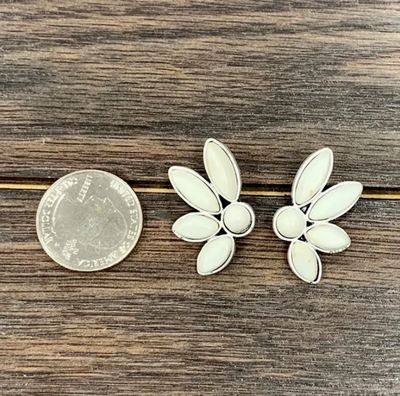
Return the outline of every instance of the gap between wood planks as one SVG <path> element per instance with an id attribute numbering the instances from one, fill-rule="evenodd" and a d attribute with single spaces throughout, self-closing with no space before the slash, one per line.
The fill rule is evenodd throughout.
<path id="1" fill-rule="evenodd" d="M 261 186 L 248 187 L 244 186 L 241 195 L 248 196 L 284 197 L 283 196 L 290 196 L 290 186 L 286 186 L 260 187 Z M 0 190 L 47 190 L 55 181 L 40 181 L 34 182 L 24 181 L 6 180 L 4 181 L 0 181 Z M 386 200 L 400 200 L 400 190 L 384 189 L 365 188 L 361 198 L 365 199 Z M 176 193 L 173 189 L 167 186 L 159 185 L 137 185 L 131 182 L 127 182 L 138 193 L 167 194 Z"/>

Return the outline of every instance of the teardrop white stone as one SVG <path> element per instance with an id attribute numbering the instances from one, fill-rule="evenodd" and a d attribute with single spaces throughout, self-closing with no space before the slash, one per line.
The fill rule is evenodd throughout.
<path id="1" fill-rule="evenodd" d="M 280 235 L 287 239 L 292 239 L 297 238 L 303 234 L 306 225 L 306 221 L 304 213 L 299 209 L 292 206 L 290 207 L 285 207 L 277 214 L 275 220 L 274 218 L 276 229 Z"/>
<path id="2" fill-rule="evenodd" d="M 341 228 L 335 225 L 331 224 L 318 224 L 310 228 L 309 228 L 306 234 L 307 240 L 312 244 L 318 249 L 324 252 L 329 253 L 334 253 L 342 251 L 348 248 L 351 242 L 350 238 L 346 232 Z"/>
<path id="3" fill-rule="evenodd" d="M 327 148 L 320 150 L 318 155 L 309 157 L 312 160 L 307 159 L 302 167 L 300 168 L 299 173 L 296 177 L 297 183 L 295 182 L 294 200 L 297 205 L 301 206 L 306 204 L 324 188 L 331 174 L 333 163 L 333 154 L 331 150 Z"/>
<path id="4" fill-rule="evenodd" d="M 215 273 L 220 271 L 228 265 L 232 259 L 235 247 L 233 238 L 227 235 L 222 235 L 211 240 L 204 246 L 200 253 L 198 257 L 197 264 L 197 270 L 200 275 L 207 275 Z"/>
<path id="5" fill-rule="evenodd" d="M 227 148 L 220 143 L 210 139 L 205 146 L 204 160 L 207 173 L 212 183 L 219 193 L 226 199 L 231 202 L 237 200 L 240 193 L 239 189 L 240 179 L 240 175 L 236 173 L 237 166 L 235 160 Z"/>
<path id="6" fill-rule="evenodd" d="M 246 204 L 240 203 L 233 203 L 228 206 L 224 213 L 223 220 L 225 227 L 232 233 L 238 235 L 242 234 L 247 232 L 252 225 L 252 216 Z"/>
<path id="7" fill-rule="evenodd" d="M 221 209 L 221 203 L 208 183 L 201 176 L 187 168 L 179 167 L 174 167 L 170 169 L 169 175 L 171 182 L 174 188 L 188 204 L 196 209 L 215 214 L 219 213 Z"/>
<path id="8" fill-rule="evenodd" d="M 320 278 L 320 263 L 319 258 L 315 250 L 310 247 L 307 243 L 300 241 L 296 241 L 291 244 L 289 251 L 289 263 L 294 273 L 301 279 L 307 282 L 312 283 L 317 283 Z"/>
<path id="9" fill-rule="evenodd" d="M 199 213 L 190 213 L 178 219 L 175 223 L 173 227 L 173 232 L 180 238 L 184 239 L 188 241 L 203 241 L 214 236 L 220 229 L 220 225 L 218 221 L 211 216 Z"/>
<path id="10" fill-rule="evenodd" d="M 323 221 L 336 219 L 345 213 L 353 207 L 361 196 L 362 190 L 363 188 L 361 184 L 357 182 L 344 182 L 331 188 L 322 194 L 320 198 L 318 198 L 316 202 L 312 204 L 309 210 L 309 219 L 312 221 Z"/>

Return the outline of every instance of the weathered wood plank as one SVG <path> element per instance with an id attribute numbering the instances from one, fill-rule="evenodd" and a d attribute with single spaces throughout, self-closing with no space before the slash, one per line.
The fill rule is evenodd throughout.
<path id="1" fill-rule="evenodd" d="M 73 0 L 66 3 L 27 1 L 3 2 L 0 6 L 0 43 L 2 56 L 0 60 L 0 176 L 8 178 L 57 178 L 71 170 L 94 167 L 119 173 L 126 180 L 162 183 L 167 181 L 167 168 L 172 164 L 183 164 L 201 169 L 201 146 L 206 138 L 211 136 L 224 140 L 236 154 L 241 165 L 246 183 L 257 185 L 289 185 L 301 161 L 312 151 L 325 145 L 333 148 L 337 159 L 333 181 L 354 178 L 370 187 L 400 188 L 400 103 L 400 46 L 400 4 L 396 1 L 302 1 L 288 2 L 237 0 L 228 2 L 214 1 L 120 1 L 100 0 L 88 2 Z"/>
<path id="2" fill-rule="evenodd" d="M 326 144 L 334 149 L 336 161 L 331 183 L 354 178 L 372 189 L 400 189 L 400 85 L 399 72 L 400 4 L 396 1 L 249 1 L 115 1 L 105 0 L 64 2 L 23 0 L 0 3 L 0 178 L 32 181 L 58 178 L 70 170 L 98 168 L 110 171 L 137 185 L 167 186 L 167 170 L 172 164 L 188 165 L 204 173 L 201 151 L 206 137 L 214 136 L 228 144 L 240 163 L 246 187 L 287 188 L 306 155 Z M 41 249 L 35 235 L 35 211 L 43 191 L 0 191 L 0 386 L 2 395 L 180 395 L 399 395 L 400 277 L 398 269 L 400 221 L 397 201 L 361 200 L 357 207 L 339 222 L 351 235 L 354 245 L 341 255 L 322 255 L 324 269 L 323 282 L 315 288 L 303 284 L 291 273 L 286 262 L 287 244 L 275 238 L 270 227 L 274 211 L 290 201 L 285 197 L 244 196 L 257 211 L 258 223 L 252 235 L 239 241 L 235 261 L 222 273 L 208 278 L 196 275 L 195 262 L 200 246 L 178 241 L 169 230 L 174 220 L 189 210 L 175 194 L 140 194 L 145 216 L 145 229 L 138 247 L 120 266 L 95 274 L 72 273 L 53 263 Z"/>
<path id="3" fill-rule="evenodd" d="M 258 220 L 255 232 L 239 242 L 235 261 L 221 274 L 202 278 L 195 272 L 195 258 L 201 246 L 178 241 L 169 230 L 175 218 L 189 210 L 176 195 L 140 194 L 145 214 L 145 229 L 138 247 L 123 263 L 103 272 L 86 274 L 67 271 L 50 260 L 41 249 L 35 235 L 35 211 L 43 191 L 4 191 L 0 192 L 1 241 L 0 246 L 0 381 L 3 395 L 35 395 L 56 394 L 107 395 L 275 395 L 394 395 L 399 393 L 400 284 L 398 238 L 400 231 L 398 202 L 361 200 L 357 207 L 339 222 L 351 235 L 354 245 L 341 255 L 323 255 L 324 275 L 322 283 L 315 287 L 303 284 L 294 277 L 286 263 L 286 244 L 272 235 L 271 220 L 275 210 L 288 203 L 289 198 L 243 197 L 256 208 Z"/>

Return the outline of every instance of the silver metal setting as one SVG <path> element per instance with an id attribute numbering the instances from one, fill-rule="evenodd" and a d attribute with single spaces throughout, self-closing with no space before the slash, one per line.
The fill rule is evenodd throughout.
<path id="1" fill-rule="evenodd" d="M 291 242 L 295 239 L 291 238 L 288 238 L 281 234 L 277 227 L 277 220 L 280 214 L 284 212 L 286 210 L 290 208 L 295 208 L 301 211 L 301 209 L 296 205 L 292 205 L 294 206 L 286 206 L 279 209 L 275 214 L 273 218 L 273 228 L 275 235 L 279 237 L 281 239 L 288 242 Z M 302 231 L 297 239 L 304 235 L 307 229 L 307 224 L 305 220 L 304 225 L 304 226 Z"/>
<path id="2" fill-rule="evenodd" d="M 296 241 L 292 241 L 289 247 L 287 255 L 288 257 L 288 261 L 290 269 L 294 272 L 295 275 L 305 282 L 313 284 L 317 284 L 320 282 L 322 275 L 322 265 L 321 260 L 315 249 L 313 249 L 317 260 L 317 269 L 318 267 L 317 275 L 315 280 L 311 282 L 302 276 L 297 270 L 293 262 L 292 257 L 292 250 L 295 242 L 298 243 L 307 244 L 306 242 L 298 240 L 294 240 Z"/>
<path id="3" fill-rule="evenodd" d="M 214 237 L 221 231 L 222 227 L 222 223 L 216 218 L 214 216 L 204 212 L 200 212 L 196 213 L 190 213 L 185 215 L 179 219 L 175 222 L 172 229 L 174 234 L 179 238 L 184 241 L 188 242 L 197 243 L 205 242 L 213 238 Z M 187 218 L 193 216 L 198 216 L 198 215 L 206 217 L 213 220 L 214 221 L 218 224 L 218 229 L 210 236 L 205 238 L 195 239 L 186 237 L 179 233 L 177 229 L 177 225 L 179 221 L 183 218 Z"/>
<path id="4" fill-rule="evenodd" d="M 306 216 L 307 222 L 310 222 L 316 224 L 322 223 L 326 223 L 334 220 L 342 216 L 346 213 L 356 204 L 359 199 L 361 195 L 361 194 L 357 197 L 354 200 L 354 202 L 350 207 L 343 210 L 338 214 L 334 216 L 327 217 L 326 219 L 322 220 L 313 220 L 309 218 L 309 216 L 312 210 L 315 205 L 319 200 L 321 198 L 333 191 L 342 187 L 346 185 L 350 185 L 354 183 L 358 183 L 359 182 L 347 181 L 346 182 L 342 182 L 331 187 L 325 191 L 318 194 L 315 197 L 311 202 L 311 203 L 307 211 Z"/>
<path id="5" fill-rule="evenodd" d="M 318 226 L 327 225 L 333 230 L 340 232 L 342 236 L 349 236 L 339 227 L 329 222 L 334 220 L 348 212 L 356 204 L 360 197 L 362 192 L 362 187 L 361 183 L 355 182 L 343 182 L 323 191 L 329 179 L 333 169 L 333 155 L 332 150 L 328 148 L 324 148 L 310 155 L 304 162 L 297 173 L 292 186 L 292 199 L 293 205 L 284 207 L 278 210 L 275 214 L 273 220 L 273 229 L 276 236 L 285 241 L 291 242 L 288 252 L 288 260 L 291 270 L 302 280 L 312 284 L 316 284 L 320 282 L 322 275 L 322 267 L 321 260 L 317 252 L 327 253 L 331 254 L 341 252 L 347 249 L 351 245 L 350 238 L 348 238 L 349 242 L 337 249 L 325 248 L 318 246 L 310 241 L 307 235 L 309 231 Z M 332 216 L 328 216 L 322 220 L 314 220 L 310 218 L 310 213 L 320 200 L 329 194 L 345 186 L 353 187 L 356 192 L 352 198 L 351 202 L 336 214 Z M 312 196 L 303 203 L 298 205 L 297 189 L 301 179 L 304 175 L 305 171 L 312 162 L 321 154 L 328 154 L 329 158 L 326 168 L 326 173 L 321 180 L 320 186 L 315 190 L 310 191 Z M 317 274 L 315 279 L 308 279 L 301 275 L 292 259 L 292 250 L 295 243 L 299 242 L 306 245 L 314 251 L 318 269 Z M 288 209 L 295 209 L 302 213 L 304 217 L 304 226 L 299 224 L 299 232 L 297 237 L 286 237 L 279 229 L 278 224 L 278 220 L 281 214 Z"/>
<path id="6" fill-rule="evenodd" d="M 322 153 L 325 152 L 329 152 L 331 160 L 330 159 L 329 169 L 325 177 L 320 189 L 315 192 L 314 196 L 304 203 L 299 206 L 304 207 L 311 203 L 316 196 L 321 193 L 321 192 L 327 183 L 330 177 L 333 170 L 333 151 L 329 148 L 324 148 L 315 152 L 308 157 L 303 163 L 300 167 L 296 175 L 292 185 L 292 201 L 294 206 L 298 206 L 296 201 L 295 194 L 297 188 L 301 177 L 306 169 L 312 161 Z"/>
<path id="7" fill-rule="evenodd" d="M 204 245 L 204 249 L 205 248 L 215 240 L 222 237 L 227 236 L 231 239 L 233 244 L 233 248 L 228 257 L 227 260 L 218 267 L 212 271 L 206 274 L 207 273 L 201 273 L 199 272 L 200 275 L 210 275 L 215 274 L 221 271 L 227 267 L 229 265 L 233 258 L 236 250 L 236 244 L 235 246 L 234 238 L 230 235 L 219 235 L 221 236 L 216 236 L 208 240 L 208 242 Z M 198 259 L 198 261 L 201 253 L 201 252 L 200 252 Z"/>
<path id="8" fill-rule="evenodd" d="M 169 170 L 169 178 L 173 186 L 176 193 L 189 205 L 193 208 L 200 212 L 209 213 L 213 215 L 217 215 L 221 214 L 223 210 L 223 206 L 219 195 L 212 185 L 212 184 L 208 182 L 205 178 L 195 171 L 187 167 L 177 166 L 172 166 Z M 206 212 L 188 200 L 186 198 L 182 193 L 176 186 L 172 181 L 171 175 L 175 170 L 181 170 L 191 174 L 203 182 L 213 193 L 217 198 L 220 210 L 216 211 Z"/>
<path id="9" fill-rule="evenodd" d="M 237 234 L 230 231 L 224 223 L 223 221 L 225 212 L 231 206 L 229 205 L 223 210 L 221 219 L 221 225 L 225 232 L 229 235 L 236 238 L 240 238 L 244 237 L 248 235 L 253 231 L 255 223 L 255 213 L 253 209 L 249 204 L 236 201 L 236 202 L 233 203 L 239 203 L 246 208 L 249 212 L 251 219 L 251 224 L 249 228 L 245 231 L 242 233 Z"/>
<path id="10" fill-rule="evenodd" d="M 198 257 L 198 263 L 197 267 L 199 275 L 207 275 L 214 274 L 222 270 L 228 266 L 232 260 L 236 249 L 235 243 L 235 239 L 247 236 L 251 233 L 255 225 L 255 215 L 254 211 L 250 205 L 239 201 L 242 185 L 240 169 L 232 152 L 223 144 L 215 139 L 208 139 L 205 144 L 203 154 L 204 165 L 210 182 L 196 172 L 189 168 L 178 166 L 174 166 L 169 169 L 169 178 L 172 185 L 177 194 L 189 205 L 198 211 L 184 216 L 183 216 L 174 223 L 172 230 L 177 237 L 188 242 L 207 242 L 203 247 Z M 179 188 L 173 176 L 174 170 L 180 170 L 188 173 L 194 176 L 210 189 L 209 190 L 215 195 L 221 210 L 215 211 L 205 210 L 201 208 L 185 196 Z M 234 176 L 236 190 L 234 195 L 235 199 L 229 199 L 228 194 L 216 185 L 213 181 L 213 169 L 207 161 L 207 149 L 210 144 L 215 144 L 226 156 L 224 164 L 227 168 L 227 159 L 229 162 L 228 169 Z M 218 229 L 210 235 L 205 238 L 199 238 L 187 237 L 177 230 L 180 219 L 198 215 L 214 219 L 218 224 Z M 216 263 L 215 268 L 205 271 L 200 268 L 200 257 L 204 250 L 209 248 L 212 242 L 224 237 L 229 237 L 232 243 L 232 248 L 225 260 L 221 263 Z M 228 209 L 233 208 L 234 204 L 248 210 L 249 220 L 249 225 L 237 233 L 231 231 L 225 223 L 225 215 Z M 214 155 L 213 160 L 218 162 L 218 166 L 223 166 L 221 157 Z M 224 208 L 221 197 L 229 203 Z"/>
<path id="11" fill-rule="evenodd" d="M 304 231 L 305 238 L 310 246 L 319 251 L 323 253 L 329 254 L 333 254 L 342 252 L 349 248 L 351 245 L 351 241 L 342 248 L 333 250 L 331 249 L 323 249 L 320 247 L 315 246 L 313 243 L 308 240 L 307 235 L 308 231 L 309 231 L 319 225 L 318 223 L 314 223 L 314 224 L 306 228 L 305 233 Z M 343 231 L 345 231 L 333 223 L 329 225 Z"/>
<path id="12" fill-rule="evenodd" d="M 242 187 L 241 172 L 236 160 L 233 154 L 229 149 L 228 147 L 224 145 L 216 139 L 211 138 L 207 140 L 205 144 L 205 149 L 209 143 L 214 143 L 218 145 L 226 154 L 229 158 L 234 169 L 237 183 L 238 183 L 238 190 L 237 192 L 235 201 L 239 201 L 240 194 Z M 209 167 L 206 160 L 206 150 L 204 150 L 203 153 L 203 159 L 205 166 L 206 171 L 209 176 L 209 171 Z M 223 195 L 225 194 L 220 193 L 220 194 L 225 200 L 230 201 L 230 199 L 225 196 Z M 212 186 L 212 181 L 210 177 L 211 184 Z"/>

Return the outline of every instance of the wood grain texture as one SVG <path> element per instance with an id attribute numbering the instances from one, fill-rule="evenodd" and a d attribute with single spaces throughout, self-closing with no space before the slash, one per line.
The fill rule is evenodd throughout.
<path id="1" fill-rule="evenodd" d="M 80 395 L 273 396 L 363 396 L 400 394 L 400 209 L 400 2 L 390 0 L 289 0 L 275 1 L 229 0 L 150 0 L 124 1 L 120 0 L 54 1 L 13 0 L 0 2 L 0 394 L 7 396 Z M 139 188 L 145 217 L 145 230 L 137 248 L 124 262 L 107 271 L 91 274 L 74 273 L 56 265 L 42 250 L 35 233 L 35 212 L 44 188 L 66 172 L 92 167 L 112 172 Z M 204 174 L 201 149 L 208 136 L 220 139 L 230 147 L 239 162 L 247 194 L 242 198 L 257 210 L 257 226 L 251 235 L 239 241 L 234 262 L 218 276 L 198 277 L 194 266 L 200 246 L 178 241 L 171 232 L 173 221 L 190 210 L 170 189 L 166 174 L 170 165 L 186 165 Z M 327 145 L 335 151 L 335 166 L 330 183 L 353 179 L 365 184 L 369 198 L 361 200 L 354 210 L 336 222 L 347 230 L 354 244 L 341 255 L 323 255 L 323 282 L 314 288 L 302 283 L 291 273 L 286 260 L 287 244 L 273 236 L 271 224 L 274 211 L 291 201 L 286 195 L 299 165 L 311 152 Z"/>
<path id="2" fill-rule="evenodd" d="M 42 250 L 35 234 L 35 211 L 43 193 L 38 191 L 0 191 L 0 216 L 3 220 L 0 249 L 0 381 L 4 395 L 58 395 L 359 395 L 399 395 L 400 359 L 399 355 L 400 285 L 398 238 L 400 227 L 398 202 L 364 200 L 338 223 L 352 235 L 353 246 L 341 255 L 322 255 L 324 274 L 322 283 L 315 287 L 303 284 L 289 270 L 286 260 L 287 244 L 273 236 L 270 225 L 274 211 L 289 202 L 287 198 L 244 197 L 246 201 L 257 208 L 258 220 L 255 231 L 248 237 L 239 241 L 234 262 L 222 273 L 209 277 L 197 276 L 195 262 L 200 245 L 181 242 L 170 231 L 172 223 L 188 209 L 176 195 L 140 194 L 146 219 L 143 235 L 137 249 L 122 263 L 109 270 L 90 274 L 69 272 L 51 261 Z"/>
<path id="3" fill-rule="evenodd" d="M 231 147 L 240 162 L 246 183 L 261 186 L 290 184 L 299 165 L 309 153 L 325 145 L 331 146 L 337 156 L 333 182 L 353 178 L 373 188 L 400 188 L 400 71 L 400 4 L 396 1 L 264 1 L 236 0 L 225 2 L 216 0 L 194 1 L 137 1 L 105 0 L 56 2 L 24 0 L 0 4 L 0 152 L 0 175 L 9 178 L 57 178 L 72 170 L 93 167 L 119 173 L 124 179 L 141 182 L 167 183 L 167 168 L 174 163 L 199 168 L 201 147 L 207 137 L 219 138 Z"/>

